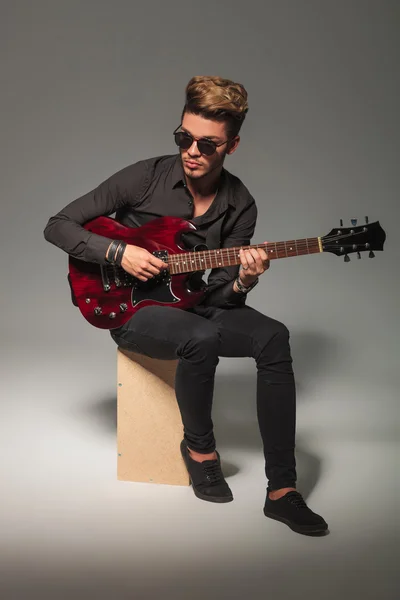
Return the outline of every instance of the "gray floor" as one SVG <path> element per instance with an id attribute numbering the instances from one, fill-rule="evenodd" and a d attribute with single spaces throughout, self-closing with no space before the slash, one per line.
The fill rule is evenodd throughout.
<path id="1" fill-rule="evenodd" d="M 2 475 L 3 503 L 0 544 L 3 598 L 105 598 L 194 598 L 263 598 L 276 594 L 285 599 L 309 597 L 321 600 L 337 598 L 395 599 L 395 567 L 399 538 L 395 514 L 396 503 L 395 461 L 400 446 L 396 437 L 396 418 L 388 425 L 388 414 L 396 415 L 394 389 L 378 410 L 376 402 L 377 387 L 370 382 L 359 390 L 350 376 L 330 380 L 323 372 L 307 383 L 306 373 L 299 382 L 297 459 L 300 488 L 312 509 L 323 514 L 330 526 L 330 534 L 322 538 L 301 537 L 282 524 L 266 519 L 262 514 L 265 486 L 260 439 L 255 418 L 253 365 L 251 360 L 221 361 L 215 394 L 215 426 L 226 473 L 236 499 L 228 505 L 216 505 L 196 500 L 191 488 L 116 482 L 116 462 L 115 347 L 107 342 L 103 351 L 95 355 L 88 344 L 76 349 L 72 345 L 62 348 L 49 344 L 35 349 L 12 346 L 1 371 L 2 394 L 12 395 L 12 401 L 4 411 L 1 426 L 4 466 Z M 300 352 L 295 340 L 302 337 L 293 333 L 293 354 Z"/>

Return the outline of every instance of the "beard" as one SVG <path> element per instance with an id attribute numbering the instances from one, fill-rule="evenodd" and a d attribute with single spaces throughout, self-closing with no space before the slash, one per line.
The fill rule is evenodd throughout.
<path id="1" fill-rule="evenodd" d="M 215 157 L 212 163 L 204 165 L 203 162 L 199 168 L 194 170 L 187 167 L 184 161 L 182 160 L 183 169 L 187 178 L 194 181 L 199 180 L 206 177 L 210 175 L 215 171 L 223 166 L 227 152 L 225 151 L 216 157 Z M 182 153 L 180 158 L 182 159 Z"/>

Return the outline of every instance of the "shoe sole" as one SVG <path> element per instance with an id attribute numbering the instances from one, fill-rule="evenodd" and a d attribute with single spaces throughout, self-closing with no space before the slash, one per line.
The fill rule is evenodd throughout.
<path id="1" fill-rule="evenodd" d="M 189 471 L 185 455 L 181 450 L 182 457 L 184 461 L 186 468 L 188 472 L 190 482 L 195 495 L 197 497 L 202 500 L 217 503 L 225 503 L 233 501 L 233 496 L 222 497 L 214 496 L 210 496 L 203 494 L 196 489 L 194 485 L 191 477 Z"/>
<path id="2" fill-rule="evenodd" d="M 308 534 L 321 534 L 326 532 L 329 526 L 325 525 L 315 526 L 297 526 L 289 521 L 289 520 L 269 512 L 264 509 L 264 515 L 269 518 L 276 520 L 285 524 L 291 529 L 296 532 L 307 535 Z"/>
<path id="3" fill-rule="evenodd" d="M 189 478 L 195 495 L 200 499 L 216 503 L 225 503 L 233 501 L 233 496 L 223 497 L 210 496 L 202 494 L 202 493 L 197 490 L 196 489 L 190 476 L 189 474 Z"/>

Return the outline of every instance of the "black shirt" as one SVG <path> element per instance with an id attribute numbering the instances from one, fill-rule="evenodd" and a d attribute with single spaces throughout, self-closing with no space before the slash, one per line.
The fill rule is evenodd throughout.
<path id="1" fill-rule="evenodd" d="M 158 217 L 171 216 L 189 220 L 196 226 L 197 230 L 186 234 L 184 240 L 189 250 L 200 243 L 206 243 L 210 249 L 223 248 L 248 245 L 254 233 L 257 216 L 257 209 L 254 199 L 241 181 L 223 167 L 216 197 L 207 211 L 201 216 L 193 217 L 194 201 L 186 185 L 180 154 L 161 156 L 140 161 L 126 167 L 114 174 L 92 190 L 69 204 L 49 220 L 44 230 L 44 238 L 77 259 L 106 265 L 105 256 L 111 239 L 87 231 L 81 225 L 99 216 L 115 215 L 116 220 L 127 226 L 134 227 L 140 226 Z M 229 308 L 244 304 L 246 295 L 233 291 L 233 280 L 237 276 L 239 265 L 212 269 L 207 280 L 208 287 L 204 304 Z"/>

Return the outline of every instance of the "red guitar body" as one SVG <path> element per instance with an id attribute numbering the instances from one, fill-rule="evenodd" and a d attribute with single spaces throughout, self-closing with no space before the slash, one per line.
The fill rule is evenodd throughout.
<path id="1" fill-rule="evenodd" d="M 78 306 L 82 314 L 90 324 L 102 329 L 113 329 L 122 325 L 132 317 L 135 312 L 144 306 L 158 304 L 184 309 L 191 308 L 200 302 L 204 295 L 204 288 L 196 289 L 191 286 L 192 273 L 170 275 L 169 271 L 163 271 L 160 275 L 144 283 L 130 275 L 121 268 L 110 265 L 100 265 L 79 260 L 69 256 L 69 279 L 74 303 Z M 192 223 L 179 218 L 169 217 L 158 218 L 139 228 L 129 228 L 109 217 L 99 217 L 83 225 L 86 230 L 113 240 L 122 240 L 129 244 L 142 247 L 163 260 L 169 254 L 178 254 L 191 250 L 182 246 L 181 235 L 185 232 L 196 229 Z M 203 250 L 207 247 L 202 245 L 199 249 Z"/>

